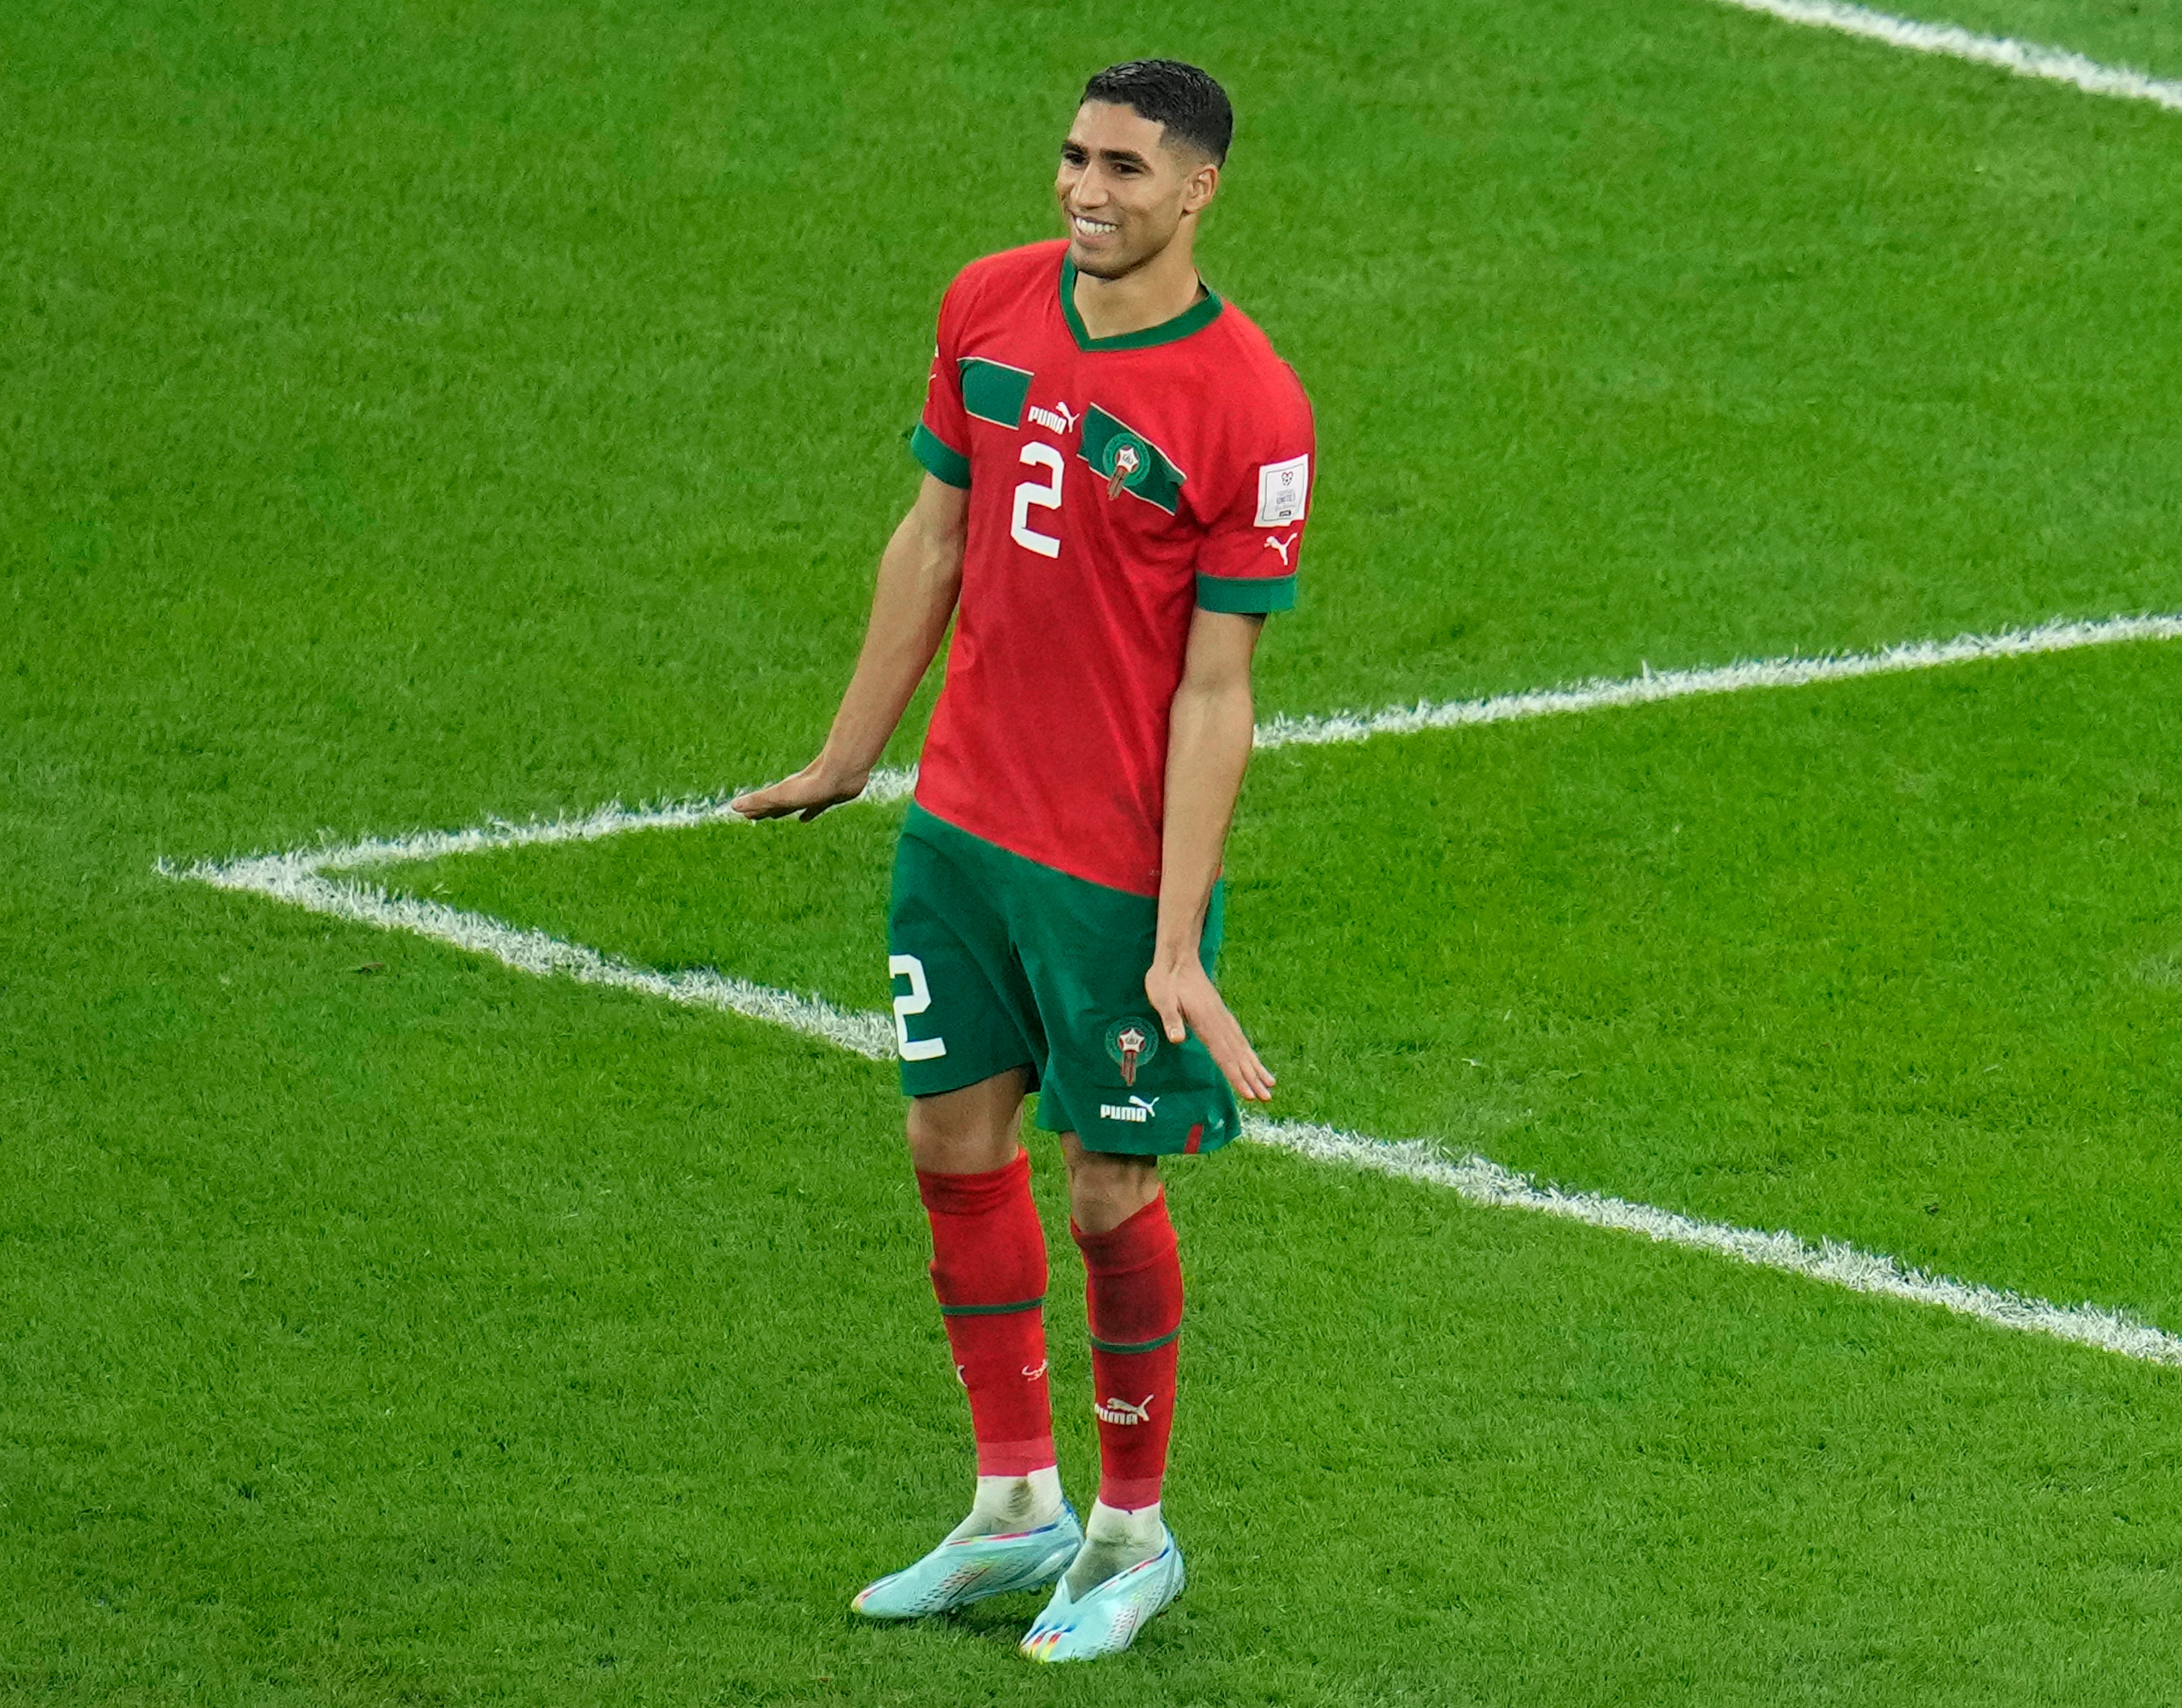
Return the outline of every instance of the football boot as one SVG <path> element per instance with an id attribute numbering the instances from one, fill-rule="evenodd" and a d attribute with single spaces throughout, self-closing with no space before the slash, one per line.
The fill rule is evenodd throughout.
<path id="1" fill-rule="evenodd" d="M 994 1595 L 1043 1588 L 1061 1578 L 1082 1546 L 1084 1535 L 1074 1510 L 1064 1501 L 1060 1515 L 1048 1524 L 1032 1529 L 946 1540 L 915 1563 L 870 1583 L 852 1600 L 852 1611 L 873 1619 L 913 1619 L 943 1613 Z"/>
<path id="2" fill-rule="evenodd" d="M 1053 1598 L 1020 1643 L 1021 1651 L 1033 1661 L 1046 1662 L 1093 1659 L 1127 1650 L 1141 1627 L 1167 1608 L 1183 1589 L 1185 1576 L 1182 1557 L 1171 1533 L 1162 1525 L 1160 1552 L 1115 1574 L 1072 1598 L 1065 1578 L 1056 1586 Z"/>

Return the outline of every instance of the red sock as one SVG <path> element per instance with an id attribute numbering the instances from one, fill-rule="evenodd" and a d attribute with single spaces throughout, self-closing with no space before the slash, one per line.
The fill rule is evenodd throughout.
<path id="1" fill-rule="evenodd" d="M 1021 1152 L 1001 1169 L 971 1174 L 916 1173 L 931 1227 L 934 1255 L 930 1271 L 958 1374 L 968 1393 L 980 1476 L 1019 1476 L 1055 1464 L 1042 1309 L 1047 1283 L 1047 1259 L 1043 1232 L 1030 1190 L 1029 1155 Z"/>
<path id="2" fill-rule="evenodd" d="M 1073 1237 L 1083 1254 L 1088 1273 L 1088 1309 L 1101 1461 L 1100 1501 L 1111 1507 L 1133 1511 L 1159 1502 L 1171 1429 L 1182 1302 L 1182 1279 L 1175 1235 L 1162 1195 L 1110 1231 L 1093 1234 L 1072 1223 Z"/>

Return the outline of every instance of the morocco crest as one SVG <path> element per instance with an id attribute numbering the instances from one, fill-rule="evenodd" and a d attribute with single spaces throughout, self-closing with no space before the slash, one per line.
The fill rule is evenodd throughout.
<path id="1" fill-rule="evenodd" d="M 1114 497 L 1143 470 L 1146 463 L 1145 452 L 1133 435 L 1125 432 L 1116 435 L 1111 446 L 1112 458 L 1106 495 L 1110 499 Z"/>
<path id="2" fill-rule="evenodd" d="M 1156 1054 L 1158 1047 L 1158 1033 L 1155 1028 L 1144 1021 L 1133 1018 L 1116 1022 L 1105 1032 L 1105 1048 L 1110 1056 L 1119 1065 L 1124 1084 L 1133 1087 L 1139 1066 Z"/>

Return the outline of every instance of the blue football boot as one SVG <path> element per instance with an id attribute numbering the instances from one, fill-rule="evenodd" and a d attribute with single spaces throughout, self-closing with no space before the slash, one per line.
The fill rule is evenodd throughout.
<path id="1" fill-rule="evenodd" d="M 1084 1535 L 1074 1510 L 1064 1501 L 1058 1517 L 1034 1529 L 946 1540 L 914 1564 L 872 1583 L 853 1598 L 852 1611 L 874 1619 L 913 1619 L 945 1612 L 994 1595 L 1043 1588 L 1061 1578 L 1082 1546 Z"/>
<path id="2" fill-rule="evenodd" d="M 1185 1584 L 1182 1560 L 1172 1533 L 1161 1526 L 1161 1550 L 1152 1558 L 1116 1572 L 1073 1600 L 1064 1577 L 1049 1605 L 1021 1641 L 1021 1651 L 1033 1661 L 1046 1662 L 1093 1659 L 1125 1650 L 1140 1628 L 1174 1601 Z"/>

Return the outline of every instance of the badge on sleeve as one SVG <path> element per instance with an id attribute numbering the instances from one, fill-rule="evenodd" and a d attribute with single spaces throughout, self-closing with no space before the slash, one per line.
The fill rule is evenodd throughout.
<path id="1" fill-rule="evenodd" d="M 1282 462 L 1261 465 L 1259 470 L 1259 496 L 1254 527 L 1279 527 L 1301 518 L 1306 505 L 1310 477 L 1310 458 L 1307 453 Z"/>

